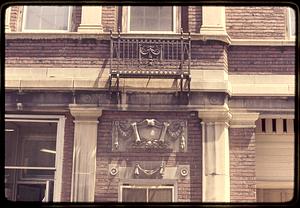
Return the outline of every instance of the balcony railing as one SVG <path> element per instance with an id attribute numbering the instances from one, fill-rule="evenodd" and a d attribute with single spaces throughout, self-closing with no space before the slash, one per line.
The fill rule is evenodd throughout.
<path id="1" fill-rule="evenodd" d="M 115 37 L 111 31 L 110 52 L 110 91 L 112 87 L 112 79 L 116 78 L 115 87 L 118 92 L 119 88 L 119 78 L 150 78 L 173 79 L 180 79 L 180 90 L 184 92 L 183 81 L 186 80 L 188 91 L 190 90 L 190 75 L 191 53 L 191 40 L 190 33 L 186 34 L 182 33 L 176 38 L 164 38 L 137 38 L 121 37 L 120 30 L 115 35 Z"/>

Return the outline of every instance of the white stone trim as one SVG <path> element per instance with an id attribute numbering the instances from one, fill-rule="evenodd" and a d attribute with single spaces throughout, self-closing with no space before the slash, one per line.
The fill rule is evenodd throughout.
<path id="1" fill-rule="evenodd" d="M 10 21 L 11 11 L 11 7 L 7 7 L 7 9 L 5 11 L 5 32 L 11 32 L 10 25 Z"/>
<path id="2" fill-rule="evenodd" d="M 102 6 L 82 6 L 81 24 L 80 24 L 78 28 L 78 32 L 87 33 L 101 33 L 103 32 L 102 21 Z"/>
<path id="3" fill-rule="evenodd" d="M 97 139 L 98 119 L 102 114 L 102 109 L 95 107 L 89 107 L 73 104 L 69 105 L 70 112 L 75 118 L 74 138 L 73 157 L 72 175 L 71 192 L 71 202 L 94 202 L 96 179 L 96 161 L 97 143 Z"/>
<path id="4" fill-rule="evenodd" d="M 211 110 L 198 110 L 198 117 L 202 120 L 201 124 L 202 128 L 202 148 L 203 146 L 202 161 L 203 167 L 202 174 L 202 198 L 203 202 L 230 202 L 230 178 L 229 145 L 228 122 L 231 118 L 231 115 L 225 106 L 219 109 Z"/>
<path id="5" fill-rule="evenodd" d="M 235 96 L 295 96 L 295 75 L 234 75 L 232 74 L 228 76 L 230 84 L 231 82 L 232 95 Z"/>
<path id="6" fill-rule="evenodd" d="M 290 29 L 294 26 L 292 26 L 291 15 L 292 11 L 290 10 L 294 9 L 292 7 L 288 7 L 287 10 L 287 35 L 288 39 L 290 39 L 295 40 L 296 38 L 296 36 L 291 33 L 292 29 Z M 297 34 L 296 25 L 297 24 L 296 21 L 296 10 L 295 13 L 295 26 L 294 24 L 296 34 Z"/>
<path id="7" fill-rule="evenodd" d="M 294 187 L 294 182 L 292 181 L 271 181 L 273 180 L 267 181 L 263 181 L 257 180 L 256 183 L 256 188 L 259 189 L 293 189 Z"/>
<path id="8" fill-rule="evenodd" d="M 286 40 L 267 39 L 257 39 L 259 40 L 251 39 L 231 39 L 231 45 L 238 46 L 296 46 L 295 37 L 294 39 Z"/>
<path id="9" fill-rule="evenodd" d="M 230 122 L 230 128 L 254 128 L 256 127 L 255 123 L 256 121 L 259 117 L 259 113 L 247 112 L 238 112 L 234 111 L 230 113 L 232 114 L 232 118 Z"/>
<path id="10" fill-rule="evenodd" d="M 223 6 L 202 6 L 202 25 L 200 29 L 200 35 L 221 35 L 228 36 L 228 34 L 226 32 L 226 28 L 225 7 Z"/>

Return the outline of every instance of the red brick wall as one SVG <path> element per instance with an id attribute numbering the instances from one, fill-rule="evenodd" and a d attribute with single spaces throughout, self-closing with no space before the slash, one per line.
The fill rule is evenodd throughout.
<path id="1" fill-rule="evenodd" d="M 208 41 L 204 42 L 200 41 L 196 42 L 197 41 L 193 41 L 192 44 L 192 52 L 191 69 L 204 69 L 206 70 L 210 68 L 223 68 L 225 67 L 226 53 L 226 47 L 222 42 L 216 41 Z"/>
<path id="2" fill-rule="evenodd" d="M 102 67 L 102 64 L 105 63 L 104 67 L 106 66 L 109 55 L 109 42 L 93 39 L 64 39 L 36 40 L 28 39 L 25 41 L 21 39 L 16 40 L 11 40 L 6 42 L 6 66 L 22 67 L 26 66 L 35 67 L 60 67 L 64 68 L 75 67 Z"/>
<path id="3" fill-rule="evenodd" d="M 290 74 L 295 74 L 295 51 L 294 47 L 282 46 L 273 47 L 269 46 L 230 46 L 228 56 L 229 72 L 236 73 L 267 73 Z"/>
<path id="4" fill-rule="evenodd" d="M 202 7 L 200 6 L 189 6 L 188 9 L 188 18 L 189 28 L 189 32 L 194 33 L 198 33 L 200 32 L 200 28 L 202 24 Z"/>
<path id="5" fill-rule="evenodd" d="M 70 201 L 71 193 L 72 171 L 73 155 L 74 133 L 74 127 L 73 118 L 70 113 L 66 114 L 65 129 L 64 142 L 63 157 L 62 184 L 61 201 L 64 202 L 68 202 Z"/>
<path id="6" fill-rule="evenodd" d="M 97 162 L 96 184 L 95 197 L 95 201 L 118 201 L 118 187 L 119 179 L 116 177 L 110 177 L 108 170 L 108 164 L 112 161 L 120 163 L 126 161 L 133 162 L 136 160 L 157 161 L 166 160 L 166 166 L 173 166 L 177 164 L 190 164 L 190 179 L 180 180 L 177 181 L 178 189 L 178 201 L 196 201 L 200 202 L 202 198 L 202 173 L 201 169 L 202 165 L 201 156 L 202 158 L 202 150 L 200 122 L 198 118 L 194 116 L 190 116 L 187 112 L 121 112 L 113 111 L 115 112 L 104 111 L 100 119 L 98 130 Z M 111 135 L 113 119 L 128 119 L 126 118 L 144 119 L 148 118 L 163 119 L 174 119 L 179 118 L 188 120 L 188 142 L 187 144 L 188 152 L 180 153 L 169 153 L 161 152 L 157 153 L 145 152 L 135 152 L 117 153 L 111 151 L 112 147 Z"/>
<path id="7" fill-rule="evenodd" d="M 230 128 L 229 132 L 230 146 L 230 176 L 231 202 L 256 202 L 256 173 L 255 175 L 256 168 L 255 145 L 255 136 L 253 128 L 243 128 L 245 129 L 237 128 Z"/>
<path id="8" fill-rule="evenodd" d="M 226 7 L 226 24 L 227 32 L 231 38 L 236 39 L 285 39 L 285 27 L 286 23 L 285 14 L 285 7 L 248 7 Z"/>
<path id="9" fill-rule="evenodd" d="M 109 32 L 110 30 L 115 31 L 117 31 L 118 15 L 118 7 L 116 6 L 102 6 L 102 21 L 103 31 L 105 32 Z"/>
<path id="10" fill-rule="evenodd" d="M 26 39 L 26 41 L 20 39 L 6 40 L 6 66 L 21 67 L 28 65 L 31 67 L 60 67 L 64 68 L 83 67 L 88 68 L 90 67 L 109 68 L 108 62 L 109 54 L 109 40 L 83 39 L 50 39 L 48 40 L 44 39 L 38 40 Z M 216 41 L 209 41 L 205 42 L 199 41 L 192 41 L 192 55 L 191 68 L 196 69 L 223 68 L 226 60 L 226 47 L 222 42 Z"/>

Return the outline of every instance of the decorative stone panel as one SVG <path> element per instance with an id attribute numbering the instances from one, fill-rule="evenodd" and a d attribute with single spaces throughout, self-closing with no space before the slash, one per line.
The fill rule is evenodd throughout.
<path id="1" fill-rule="evenodd" d="M 166 166 L 166 162 L 164 161 L 136 161 L 135 163 L 129 164 L 124 165 L 126 166 L 110 163 L 112 164 L 109 164 L 108 172 L 111 178 L 112 177 L 116 177 L 120 179 L 174 179 L 178 180 L 179 179 L 181 180 L 190 179 L 190 165 L 184 165 Z"/>
<path id="2" fill-rule="evenodd" d="M 187 120 L 165 120 L 159 121 L 155 119 L 145 119 L 141 121 L 130 119 L 127 120 L 117 120 L 113 121 L 112 134 L 112 151 L 120 151 L 145 150 L 151 151 L 152 150 L 162 150 L 170 152 L 185 152 L 187 149 Z"/>

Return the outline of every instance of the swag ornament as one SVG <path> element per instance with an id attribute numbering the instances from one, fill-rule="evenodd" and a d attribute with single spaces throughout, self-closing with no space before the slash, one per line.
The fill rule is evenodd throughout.
<path id="1" fill-rule="evenodd" d="M 182 120 L 175 120 L 159 121 L 155 119 L 146 119 L 141 121 L 131 120 L 113 121 L 112 144 L 113 144 L 112 151 L 124 151 L 132 149 L 142 149 L 150 151 L 154 149 L 163 150 L 184 151 L 186 150 L 187 128 L 187 122 Z"/>

